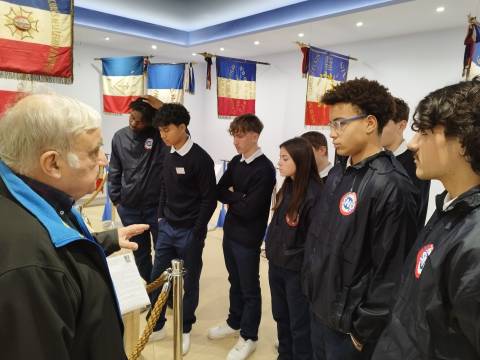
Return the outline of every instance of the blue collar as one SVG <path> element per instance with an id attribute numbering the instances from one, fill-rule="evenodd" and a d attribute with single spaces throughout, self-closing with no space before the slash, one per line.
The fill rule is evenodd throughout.
<path id="1" fill-rule="evenodd" d="M 60 217 L 52 206 L 28 186 L 6 166 L 4 162 L 0 160 L 0 176 L 11 195 L 36 218 L 41 222 L 48 232 L 53 245 L 58 248 L 77 240 L 83 239 L 95 242 L 78 211 L 72 207 L 72 211 L 80 227 L 80 232 L 66 224 Z"/>

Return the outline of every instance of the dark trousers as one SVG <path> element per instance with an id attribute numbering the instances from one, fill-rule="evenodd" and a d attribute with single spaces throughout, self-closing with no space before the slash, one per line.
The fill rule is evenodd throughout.
<path id="1" fill-rule="evenodd" d="M 228 277 L 230 284 L 229 298 L 230 302 L 229 313 L 227 323 L 232 329 L 240 329 L 240 335 L 246 340 L 258 341 L 258 330 L 261 318 L 261 293 L 259 275 L 260 247 L 251 248 L 230 240 L 224 234 L 223 243 L 224 259 L 229 276 Z"/>
<path id="2" fill-rule="evenodd" d="M 273 317 L 277 324 L 277 331 L 279 343 L 278 352 L 279 353 L 278 360 L 312 360 L 312 347 L 310 337 L 310 319 L 309 302 L 301 290 L 300 272 L 288 270 L 274 265 L 270 262 L 269 265 L 269 280 L 271 295 Z"/>
<path id="3" fill-rule="evenodd" d="M 164 219 L 160 221 L 155 253 L 155 257 L 151 277 L 152 281 L 158 277 L 162 272 L 171 267 L 171 260 L 176 259 L 183 259 L 186 272 L 184 279 L 183 314 L 183 333 L 190 333 L 192 325 L 196 320 L 195 313 L 199 300 L 199 283 L 201 272 L 203 266 L 202 257 L 206 232 L 199 236 L 194 236 L 192 229 L 174 228 Z M 165 306 L 153 331 L 161 330 L 165 323 Z M 151 293 L 150 299 L 153 306 L 157 300 L 160 290 Z"/>
<path id="4" fill-rule="evenodd" d="M 123 225 L 126 226 L 134 224 L 147 224 L 150 226 L 149 230 L 139 235 L 132 237 L 130 240 L 138 244 L 138 249 L 133 252 L 137 267 L 142 278 L 148 283 L 150 282 L 150 277 L 152 269 L 152 239 L 155 249 L 155 244 L 157 237 L 158 229 L 157 208 L 137 209 L 130 208 L 120 205 L 118 205 L 117 210 Z"/>
<path id="5" fill-rule="evenodd" d="M 361 352 L 355 349 L 351 340 L 350 335 L 339 332 L 330 328 L 322 323 L 320 319 L 312 312 L 311 319 L 311 336 L 315 360 L 366 360 L 370 359 L 375 345 L 370 344 L 366 344 Z"/>

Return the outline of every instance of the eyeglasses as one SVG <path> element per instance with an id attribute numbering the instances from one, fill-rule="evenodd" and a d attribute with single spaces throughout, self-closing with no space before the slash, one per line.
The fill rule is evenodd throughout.
<path id="1" fill-rule="evenodd" d="M 338 118 L 333 120 L 328 123 L 328 126 L 332 129 L 337 130 L 335 131 L 339 132 L 343 131 L 345 125 L 349 124 L 351 122 L 358 120 L 363 119 L 369 116 L 370 115 L 362 114 L 360 115 L 355 116 L 348 118 Z"/>

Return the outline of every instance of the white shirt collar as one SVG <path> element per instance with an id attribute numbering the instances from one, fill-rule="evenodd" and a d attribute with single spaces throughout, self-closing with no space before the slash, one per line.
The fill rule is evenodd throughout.
<path id="1" fill-rule="evenodd" d="M 171 146 L 170 153 L 172 153 L 176 152 L 181 156 L 183 157 L 184 156 L 189 152 L 192 147 L 194 143 L 190 136 L 188 136 L 188 138 L 184 145 L 179 149 L 178 150 L 173 147 L 175 146 Z"/>
<path id="2" fill-rule="evenodd" d="M 329 172 L 333 167 L 333 166 L 334 165 L 329 162 L 327 166 L 322 170 L 319 173 L 320 177 L 323 178 L 327 176 Z"/>
<path id="3" fill-rule="evenodd" d="M 346 163 L 346 169 L 351 166 L 352 166 L 351 160 L 351 156 L 349 156 Z"/>
<path id="4" fill-rule="evenodd" d="M 404 139 L 401 144 L 399 146 L 393 153 L 393 155 L 397 157 L 398 156 L 402 154 L 406 151 L 408 150 L 407 145 Z"/>
<path id="5" fill-rule="evenodd" d="M 444 199 L 443 210 L 444 212 L 457 198 L 457 197 L 452 199 L 450 194 L 448 193 L 447 193 Z"/>
<path id="6" fill-rule="evenodd" d="M 248 165 L 249 164 L 254 161 L 254 160 L 264 154 L 263 153 L 261 149 L 262 148 L 258 148 L 257 151 L 248 158 L 245 158 L 243 154 L 240 160 L 241 162 L 245 161 Z"/>

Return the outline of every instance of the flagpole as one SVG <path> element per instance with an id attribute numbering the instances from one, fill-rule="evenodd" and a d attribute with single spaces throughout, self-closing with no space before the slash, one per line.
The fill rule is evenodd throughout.
<path id="1" fill-rule="evenodd" d="M 293 43 L 295 43 L 300 47 L 308 47 L 308 48 L 312 47 L 312 45 L 304 43 L 297 41 Z M 349 59 L 349 60 L 358 61 L 358 59 L 350 56 L 348 55 L 342 55 L 341 57 Z M 333 53 L 335 52 L 330 52 L 326 50 L 318 48 L 323 51 L 321 52 L 328 53 Z"/>
<path id="2" fill-rule="evenodd" d="M 145 58 L 152 58 L 156 56 L 154 55 L 147 55 L 149 56 L 145 55 L 140 55 L 138 56 L 143 56 Z M 105 58 L 95 58 L 93 59 L 98 61 L 100 60 L 107 59 Z"/>
<path id="3" fill-rule="evenodd" d="M 249 62 L 253 62 L 257 64 L 264 65 L 271 65 L 270 63 L 258 61 L 234 58 L 235 59 L 242 61 Z M 205 57 L 209 57 L 211 58 L 220 56 L 218 55 L 205 52 L 200 53 L 198 54 L 201 55 Z"/>

